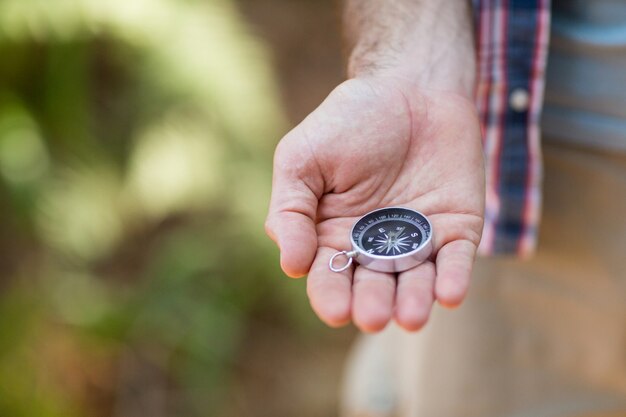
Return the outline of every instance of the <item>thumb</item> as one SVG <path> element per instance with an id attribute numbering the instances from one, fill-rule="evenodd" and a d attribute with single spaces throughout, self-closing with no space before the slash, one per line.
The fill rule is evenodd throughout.
<path id="1" fill-rule="evenodd" d="M 289 276 L 295 278 L 306 275 L 310 268 L 317 250 L 316 215 L 319 197 L 323 194 L 323 180 L 317 164 L 306 143 L 301 141 L 294 137 L 286 137 L 279 144 L 275 152 L 272 191 L 269 211 L 265 225 L 266 232 L 278 245 L 281 253 L 280 260 L 283 271 Z"/>

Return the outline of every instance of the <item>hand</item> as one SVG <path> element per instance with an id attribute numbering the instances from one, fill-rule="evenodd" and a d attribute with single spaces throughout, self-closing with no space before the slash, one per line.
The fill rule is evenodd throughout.
<path id="1" fill-rule="evenodd" d="M 479 123 L 472 103 L 462 96 L 447 92 L 425 90 L 398 79 L 371 77 L 346 81 L 333 91 L 319 107 L 280 141 L 275 153 L 272 197 L 266 225 L 267 234 L 280 246 L 281 267 L 291 278 L 308 274 L 307 291 L 312 307 L 320 318 L 330 326 L 341 326 L 353 320 L 361 330 L 369 332 L 382 330 L 392 317 L 406 330 L 417 330 L 426 323 L 435 298 L 443 306 L 456 307 L 462 300 L 468 287 L 475 253 L 480 240 L 483 222 L 484 174 Z M 405 206 L 426 214 L 434 226 L 434 252 L 431 260 L 400 274 L 379 273 L 359 266 L 340 273 L 331 272 L 328 267 L 329 258 L 337 251 L 350 249 L 349 232 L 353 223 L 366 212 L 386 206 Z"/>

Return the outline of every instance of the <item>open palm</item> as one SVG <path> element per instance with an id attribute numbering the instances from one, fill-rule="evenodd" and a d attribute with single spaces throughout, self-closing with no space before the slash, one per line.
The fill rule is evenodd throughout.
<path id="1" fill-rule="evenodd" d="M 435 299 L 445 306 L 459 305 L 466 292 L 476 249 L 480 240 L 483 220 L 484 174 L 479 125 L 473 106 L 467 99 L 451 93 L 426 90 L 406 85 L 396 79 L 371 78 L 349 80 L 336 88 L 319 107 L 281 140 L 275 154 L 273 189 L 266 229 L 281 250 L 281 265 L 287 276 L 298 277 L 308 274 L 307 290 L 312 306 L 319 317 L 331 326 L 343 325 L 352 319 L 364 331 L 380 331 L 392 317 L 407 330 L 417 330 L 426 322 Z M 359 265 L 338 274 L 329 270 L 328 261 L 335 252 L 350 249 L 349 231 L 353 223 L 366 212 L 386 206 L 405 206 L 426 214 L 434 226 L 434 251 L 431 260 L 400 274 L 374 272 Z"/>

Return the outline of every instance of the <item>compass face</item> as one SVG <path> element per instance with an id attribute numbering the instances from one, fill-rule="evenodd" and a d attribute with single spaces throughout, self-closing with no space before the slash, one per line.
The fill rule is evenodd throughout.
<path id="1" fill-rule="evenodd" d="M 420 249 L 429 238 L 431 231 L 431 226 L 424 216 L 413 210 L 402 208 L 390 207 L 370 212 L 360 219 L 353 227 L 351 236 L 357 247 L 371 256 L 391 257 L 409 254 Z"/>

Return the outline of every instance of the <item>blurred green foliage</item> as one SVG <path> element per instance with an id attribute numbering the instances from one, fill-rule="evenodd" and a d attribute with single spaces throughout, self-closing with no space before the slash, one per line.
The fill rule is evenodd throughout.
<path id="1" fill-rule="evenodd" d="M 0 0 L 0 286 L 0 416 L 211 416 L 222 404 L 246 326 L 253 324 L 255 312 L 269 305 L 278 310 L 303 304 L 301 291 L 272 284 L 279 275 L 275 251 L 261 230 L 269 193 L 271 150 L 284 124 L 266 50 L 247 31 L 231 1 L 221 0 Z"/>

